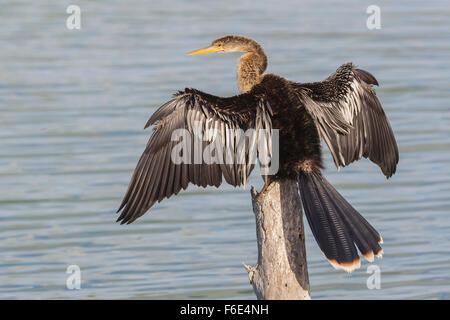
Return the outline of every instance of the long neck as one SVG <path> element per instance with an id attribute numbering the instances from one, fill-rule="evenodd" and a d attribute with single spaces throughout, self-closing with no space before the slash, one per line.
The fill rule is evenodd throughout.
<path id="1" fill-rule="evenodd" d="M 263 50 L 258 43 L 254 42 L 253 43 L 249 43 L 247 47 L 242 51 L 246 53 L 240 58 L 238 65 L 238 83 L 241 93 L 244 93 L 250 91 L 252 87 L 260 82 L 263 74 L 267 67 L 268 60 L 266 55 Z"/>

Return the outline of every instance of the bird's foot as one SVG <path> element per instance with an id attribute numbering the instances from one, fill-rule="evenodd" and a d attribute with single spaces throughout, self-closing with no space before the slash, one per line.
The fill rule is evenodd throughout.
<path id="1" fill-rule="evenodd" d="M 265 191 L 266 191 L 270 184 L 271 183 L 265 183 L 265 184 L 259 193 L 253 198 L 253 202 L 258 202 L 261 197 Z"/>

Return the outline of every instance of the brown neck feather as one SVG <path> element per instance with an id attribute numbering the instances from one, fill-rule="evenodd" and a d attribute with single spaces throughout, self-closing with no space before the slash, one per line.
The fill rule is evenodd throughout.
<path id="1" fill-rule="evenodd" d="M 241 93 L 244 93 L 250 91 L 252 87 L 260 82 L 263 74 L 267 67 L 268 61 L 267 57 L 260 45 L 254 41 L 248 43 L 244 50 L 241 50 L 246 53 L 240 58 L 238 65 L 238 83 Z"/>

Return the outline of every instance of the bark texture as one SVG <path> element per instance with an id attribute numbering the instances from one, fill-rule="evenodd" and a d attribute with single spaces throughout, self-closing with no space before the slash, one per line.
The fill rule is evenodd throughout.
<path id="1" fill-rule="evenodd" d="M 276 299 L 281 300 L 310 299 L 310 291 L 306 257 L 304 228 L 302 216 L 302 207 L 297 180 L 285 180 L 272 182 L 257 202 L 253 201 L 253 210 L 255 215 L 258 250 L 258 261 L 255 268 L 244 264 L 247 271 L 255 293 L 258 299 Z M 251 191 L 252 201 L 258 195 L 253 185 Z"/>

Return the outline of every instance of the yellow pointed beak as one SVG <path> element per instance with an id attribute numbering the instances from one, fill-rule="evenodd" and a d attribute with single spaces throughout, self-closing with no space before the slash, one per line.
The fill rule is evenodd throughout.
<path id="1" fill-rule="evenodd" d="M 208 53 L 213 52 L 217 52 L 221 50 L 218 47 L 214 46 L 210 46 L 208 47 L 207 47 L 193 51 L 188 53 L 188 55 L 192 55 Z"/>

